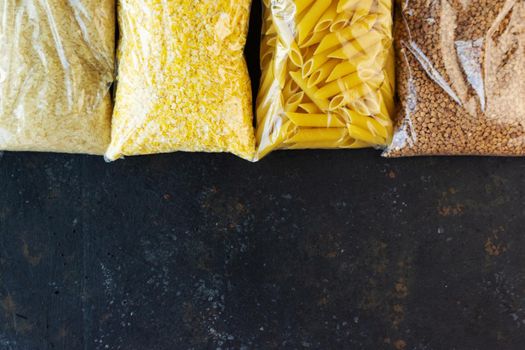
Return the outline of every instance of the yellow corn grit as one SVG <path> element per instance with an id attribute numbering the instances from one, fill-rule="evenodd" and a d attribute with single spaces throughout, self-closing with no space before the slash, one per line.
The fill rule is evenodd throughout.
<path id="1" fill-rule="evenodd" d="M 252 121 L 251 85 L 243 53 L 247 34 L 251 0 L 145 0 L 140 2 L 133 0 L 119 0 L 119 20 L 121 35 L 119 50 L 119 72 L 112 132 L 112 141 L 106 153 L 107 160 L 114 160 L 127 155 L 137 155 L 181 151 L 230 152 L 249 160 L 253 160 L 255 149 L 255 139 Z"/>

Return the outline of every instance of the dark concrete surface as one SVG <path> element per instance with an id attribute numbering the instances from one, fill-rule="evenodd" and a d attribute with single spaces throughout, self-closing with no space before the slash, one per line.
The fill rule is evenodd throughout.
<path id="1" fill-rule="evenodd" d="M 80 156 L 6 153 L 0 160 L 0 350 L 67 350 L 278 349 L 307 349 L 488 350 L 525 349 L 525 159 L 437 158 L 385 160 L 374 150 L 359 151 L 304 151 L 276 153 L 255 165 L 228 155 L 178 154 L 133 158 L 106 165 L 101 158 Z M 254 72 L 256 47 L 256 30 L 247 49 Z M 259 25 L 257 3 L 253 29 Z"/>
<path id="2" fill-rule="evenodd" d="M 74 349 L 359 349 L 524 349 L 525 340 L 525 214 L 523 206 L 525 159 L 454 158 L 384 160 L 374 151 L 278 152 L 256 165 L 225 155 L 178 154 L 128 159 L 109 165 L 94 157 L 6 153 L 0 161 L 0 350 Z"/>

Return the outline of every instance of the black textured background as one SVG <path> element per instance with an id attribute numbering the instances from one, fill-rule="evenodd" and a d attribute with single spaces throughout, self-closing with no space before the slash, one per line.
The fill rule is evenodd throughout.
<path id="1" fill-rule="evenodd" d="M 358 151 L 312 151 L 278 152 L 254 165 L 229 155 L 179 154 L 132 158 L 110 164 L 97 157 L 41 154 L 6 153 L 0 160 L 0 350 L 79 349 L 169 350 L 174 349 L 460 349 L 525 349 L 525 213 L 524 208 L 525 160 L 486 158 L 432 158 L 385 160 L 374 150 Z M 256 2 L 248 57 L 255 75 L 260 10 Z"/>

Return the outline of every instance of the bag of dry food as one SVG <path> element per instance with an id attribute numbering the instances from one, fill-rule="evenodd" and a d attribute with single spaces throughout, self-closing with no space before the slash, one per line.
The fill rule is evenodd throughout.
<path id="1" fill-rule="evenodd" d="M 109 142 L 110 134 L 111 103 L 110 86 L 114 79 L 115 18 L 114 1 L 79 0 L 71 2 L 59 0 L 33 1 L 0 0 L 0 150 L 19 151 L 45 151 L 67 153 L 103 154 Z"/>
<path id="2" fill-rule="evenodd" d="M 147 1 L 119 0 L 119 20 L 121 35 L 119 50 L 119 69 L 111 144 L 106 154 L 107 160 L 115 160 L 122 156 L 185 151 L 230 152 L 249 160 L 253 159 L 255 147 L 251 101 L 251 85 L 243 54 L 247 33 L 251 0 L 197 0 Z"/>
<path id="3" fill-rule="evenodd" d="M 398 63 L 398 88 L 400 103 L 393 142 L 386 152 L 385 156 L 450 155 L 489 155 L 512 156 L 525 155 L 525 0 L 477 0 L 473 1 L 427 0 L 398 1 L 396 20 L 396 47 Z"/>
<path id="4" fill-rule="evenodd" d="M 277 149 L 340 148 L 386 147 L 392 137 L 392 123 L 390 115 L 393 111 L 394 71 L 392 40 L 392 0 L 287 0 L 275 1 L 265 0 L 263 34 L 261 46 L 261 63 L 262 75 L 257 105 L 257 160 Z"/>

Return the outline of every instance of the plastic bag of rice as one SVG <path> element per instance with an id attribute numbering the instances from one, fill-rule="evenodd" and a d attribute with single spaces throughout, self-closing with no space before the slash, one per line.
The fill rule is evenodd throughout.
<path id="1" fill-rule="evenodd" d="M 88 0 L 67 1 L 61 0 L 29 1 L 0 0 L 0 91 L 0 150 L 17 151 L 43 151 L 69 153 L 103 154 L 109 142 L 110 132 L 111 105 L 110 86 L 114 79 L 115 3 L 111 0 L 96 1 Z"/>

